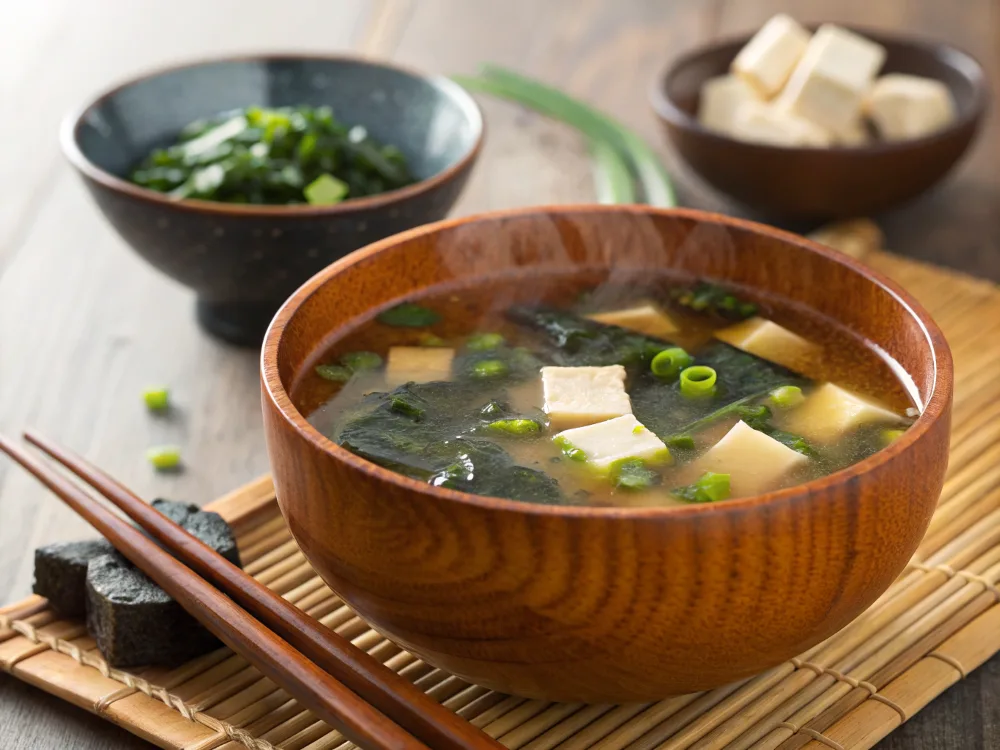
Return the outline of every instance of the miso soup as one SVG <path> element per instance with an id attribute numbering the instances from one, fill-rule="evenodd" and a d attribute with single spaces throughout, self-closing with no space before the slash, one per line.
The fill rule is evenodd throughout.
<path id="1" fill-rule="evenodd" d="M 773 491 L 824 476 L 864 459 L 898 438 L 918 413 L 911 384 L 898 365 L 832 321 L 780 300 L 655 272 L 610 280 L 603 271 L 544 274 L 535 270 L 506 274 L 469 287 L 444 287 L 358 320 L 339 332 L 293 388 L 293 400 L 317 429 L 346 449 L 385 468 L 435 486 L 527 502 L 599 506 L 669 506 L 715 502 Z"/>

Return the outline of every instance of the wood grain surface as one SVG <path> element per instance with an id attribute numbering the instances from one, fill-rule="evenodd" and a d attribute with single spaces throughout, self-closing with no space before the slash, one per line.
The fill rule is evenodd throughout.
<path id="1" fill-rule="evenodd" d="M 332 3 L 315 0 L 132 3 L 127 0 L 46 1 L 5 4 L 0 59 L 0 91 L 16 115 L 0 119 L 0 382 L 0 430 L 12 432 L 31 425 L 82 452 L 146 495 L 203 502 L 267 470 L 261 431 L 256 354 L 225 348 L 194 327 L 190 295 L 141 263 L 105 225 L 57 150 L 56 132 L 61 115 L 109 82 L 160 63 L 229 51 L 357 49 L 439 72 L 471 72 L 481 59 L 508 64 L 562 86 L 621 117 L 658 147 L 679 179 L 683 203 L 700 208 L 735 210 L 698 184 L 667 154 L 645 99 L 650 80 L 672 56 L 718 35 L 746 32 L 780 9 L 807 21 L 836 20 L 936 37 L 964 47 L 986 66 L 995 100 L 1000 96 L 1000 5 L 994 0 L 672 0 L 506 0 L 342 0 Z M 916 203 L 878 218 L 893 250 L 1000 281 L 1000 124 L 995 106 L 977 146 L 946 186 Z M 584 147 L 569 131 L 505 104 L 485 101 L 489 143 L 455 215 L 510 206 L 589 200 L 592 194 Z M 39 544 L 87 535 L 85 526 L 5 460 L 0 467 L 0 601 L 18 600 L 31 588 L 31 550 Z M 883 750 L 1000 747 L 1000 663 L 996 658 L 884 741 Z M 147 747 L 143 742 L 5 677 L 0 680 L 0 748 Z M 146 445 L 170 442 L 183 446 L 187 470 L 177 475 L 154 475 L 141 455 Z M 153 420 L 143 409 L 138 392 L 152 382 L 169 384 L 179 408 L 167 418 Z"/>

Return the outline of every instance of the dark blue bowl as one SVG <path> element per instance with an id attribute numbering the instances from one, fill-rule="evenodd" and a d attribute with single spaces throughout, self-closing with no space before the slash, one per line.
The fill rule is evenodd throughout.
<path id="1" fill-rule="evenodd" d="M 64 150 L 112 226 L 147 262 L 196 292 L 198 320 L 208 331 L 235 344 L 258 345 L 273 314 L 295 289 L 321 269 L 358 248 L 401 231 L 444 218 L 459 195 L 483 142 L 483 120 L 477 104 L 461 87 L 444 77 L 423 75 L 385 64 L 352 58 L 299 55 L 268 55 L 195 63 L 145 75 L 112 89 L 66 120 L 61 135 Z M 258 206 L 174 199 L 127 182 L 127 174 L 152 148 L 169 144 L 189 121 L 252 105 L 330 105 L 341 122 L 363 125 L 375 139 L 400 147 L 419 182 L 400 189 L 331 206 Z"/>

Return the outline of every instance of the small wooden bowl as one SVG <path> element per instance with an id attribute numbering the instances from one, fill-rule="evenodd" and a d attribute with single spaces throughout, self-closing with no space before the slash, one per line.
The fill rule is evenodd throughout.
<path id="1" fill-rule="evenodd" d="M 446 77 L 422 74 L 377 61 L 333 55 L 273 54 L 195 62 L 142 75 L 103 94 L 63 121 L 62 147 L 110 224 L 137 253 L 162 272 L 196 292 L 198 321 L 207 331 L 231 343 L 257 347 L 276 310 L 299 285 L 338 258 L 379 239 L 445 217 L 460 194 L 480 150 L 485 132 L 480 111 L 470 94 Z M 401 148 L 418 182 L 402 188 L 329 206 L 275 206 L 174 199 L 128 181 L 129 172 L 154 148 L 173 143 L 183 126 L 197 119 L 251 106 L 329 105 L 344 123 L 362 125 L 379 141 Z"/>
<path id="2" fill-rule="evenodd" d="M 719 42 L 698 49 L 675 60 L 655 83 L 649 97 L 668 137 L 683 160 L 708 184 L 737 201 L 764 214 L 789 219 L 817 220 L 868 216 L 909 201 L 938 183 L 960 159 L 973 141 L 987 106 L 988 88 L 981 65 L 968 54 L 946 44 L 905 39 L 866 29 L 854 30 L 886 47 L 887 57 L 882 73 L 906 73 L 939 79 L 948 86 L 957 105 L 958 119 L 947 128 L 923 138 L 897 142 L 876 142 L 861 147 L 787 148 L 741 141 L 704 128 L 696 119 L 699 93 L 704 81 L 727 72 L 731 62 L 750 37 Z"/>
<path id="3" fill-rule="evenodd" d="M 499 691 L 550 700 L 598 702 L 644 701 L 717 686 L 777 665 L 836 632 L 875 601 L 905 567 L 927 527 L 938 498 L 948 458 L 953 365 L 942 334 L 920 305 L 892 282 L 854 260 L 795 235 L 750 222 L 700 212 L 633 207 L 536 208 L 442 222 L 385 239 L 329 267 L 304 285 L 280 310 L 266 336 L 261 362 L 265 431 L 280 507 L 299 546 L 327 583 L 377 629 L 437 667 Z M 312 427 L 288 397 L 293 384 L 336 333 L 358 316 L 432 286 L 467 282 L 527 267 L 563 271 L 583 264 L 611 269 L 680 268 L 697 276 L 765 290 L 839 321 L 895 358 L 911 376 L 924 410 L 912 428 L 889 447 L 852 467 L 811 483 L 756 497 L 673 509 L 546 506 L 478 496 L 433 487 L 383 469 L 337 446 Z"/>

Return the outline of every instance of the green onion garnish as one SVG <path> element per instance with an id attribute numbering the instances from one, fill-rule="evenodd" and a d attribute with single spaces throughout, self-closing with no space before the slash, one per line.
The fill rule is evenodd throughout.
<path id="1" fill-rule="evenodd" d="M 727 499 L 730 494 L 730 474 L 706 472 L 695 483 L 683 487 L 675 488 L 671 493 L 677 498 L 688 502 L 699 503 L 715 502 Z"/>
<path id="2" fill-rule="evenodd" d="M 180 448 L 175 446 L 159 446 L 149 448 L 146 452 L 146 456 L 149 462 L 159 471 L 175 469 L 180 466 L 181 456 Z"/>
<path id="3" fill-rule="evenodd" d="M 506 419 L 496 420 L 490 423 L 488 427 L 491 431 L 516 436 L 525 436 L 538 433 L 541 429 L 540 423 L 531 419 L 518 418 L 514 419 Z"/>
<path id="4" fill-rule="evenodd" d="M 801 404 L 805 399 L 801 389 L 796 386 L 782 386 L 771 391 L 768 399 L 776 406 L 783 409 L 788 409 L 793 408 Z"/>
<path id="5" fill-rule="evenodd" d="M 428 327 L 440 321 L 440 314 L 434 311 L 413 303 L 402 303 L 379 314 L 376 319 L 383 324 L 399 327 Z"/>
<path id="6" fill-rule="evenodd" d="M 479 333 L 470 335 L 465 346 L 470 350 L 479 352 L 492 350 L 501 346 L 505 340 L 501 334 L 497 333 Z"/>
<path id="7" fill-rule="evenodd" d="M 497 377 L 505 375 L 509 372 L 509 366 L 502 360 L 495 359 L 491 360 L 483 360 L 475 363 L 472 369 L 472 376 L 479 378 L 484 378 Z"/>
<path id="8" fill-rule="evenodd" d="M 690 435 L 682 434 L 669 437 L 664 442 L 670 447 L 685 450 L 689 450 L 694 449 L 695 445 L 694 438 Z"/>
<path id="9" fill-rule="evenodd" d="M 682 370 L 691 366 L 695 360 L 683 348 L 673 347 L 663 350 L 654 356 L 650 365 L 652 373 L 659 378 L 668 379 L 676 378 Z"/>
<path id="10" fill-rule="evenodd" d="M 381 366 L 383 360 L 381 356 L 373 352 L 367 351 L 360 351 L 344 354 L 340 359 L 340 363 L 353 372 L 365 370 L 374 370 Z"/>
<path id="11" fill-rule="evenodd" d="M 610 473 L 611 481 L 614 487 L 630 491 L 641 491 L 654 485 L 660 478 L 658 474 L 647 467 L 646 462 L 638 458 L 628 458 L 615 462 L 611 467 Z"/>
<path id="12" fill-rule="evenodd" d="M 576 447 L 564 436 L 556 436 L 553 441 L 557 448 L 569 459 L 575 461 L 582 462 L 586 460 L 586 455 L 584 451 Z"/>
<path id="13" fill-rule="evenodd" d="M 589 145 L 596 195 L 599 203 L 612 205 L 631 204 L 637 202 L 631 175 L 627 164 L 614 147 L 604 141 L 591 140 Z"/>
<path id="14" fill-rule="evenodd" d="M 688 397 L 699 397 L 714 395 L 717 378 L 716 371 L 711 367 L 700 365 L 686 368 L 680 374 L 679 380 L 681 393 Z"/>
<path id="15" fill-rule="evenodd" d="M 346 382 L 351 378 L 352 372 L 349 368 L 338 365 L 322 364 L 315 367 L 315 371 L 318 376 L 326 380 L 333 382 Z"/>
<path id="16" fill-rule="evenodd" d="M 143 391 L 143 397 L 146 407 L 152 411 L 165 411 L 169 406 L 169 390 L 165 387 L 157 387 L 153 388 L 148 388 Z"/>

